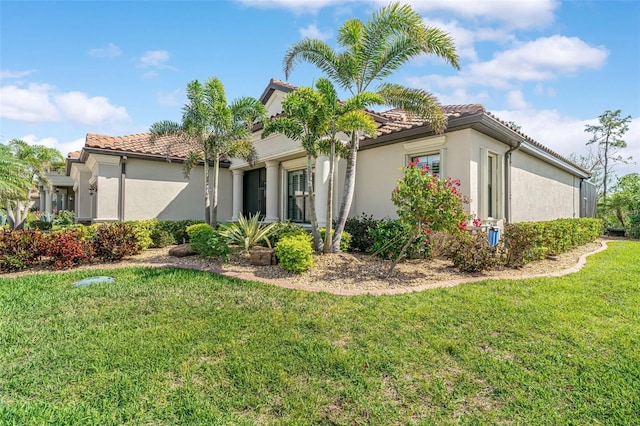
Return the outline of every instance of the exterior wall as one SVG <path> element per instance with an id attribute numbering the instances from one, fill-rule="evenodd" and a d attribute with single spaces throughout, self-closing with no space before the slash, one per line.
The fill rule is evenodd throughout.
<path id="1" fill-rule="evenodd" d="M 402 174 L 401 169 L 406 166 L 411 158 L 423 154 L 439 152 L 441 157 L 441 172 L 443 176 L 461 180 L 461 192 L 468 197 L 472 189 L 477 187 L 477 179 L 470 171 L 474 169 L 473 163 L 469 166 L 472 152 L 469 142 L 472 134 L 470 130 L 464 130 L 441 135 L 416 139 L 364 150 L 358 153 L 358 160 L 356 182 L 356 188 L 351 216 L 363 213 L 372 215 L 376 218 L 396 218 L 396 208 L 391 199 L 391 194 Z"/>
<path id="2" fill-rule="evenodd" d="M 579 217 L 580 205 L 580 179 L 567 172 L 520 151 L 512 153 L 512 208 L 513 222 L 530 221 L 542 221 L 563 218 Z"/>
<path id="3" fill-rule="evenodd" d="M 153 218 L 164 220 L 204 219 L 204 192 L 203 167 L 198 167 L 193 169 L 188 180 L 183 175 L 183 164 L 139 159 L 128 159 L 126 169 L 125 202 L 125 220 L 139 220 Z M 218 221 L 228 221 L 231 216 L 231 172 L 227 169 L 220 169 L 218 200 Z M 213 166 L 209 170 L 213 174 Z"/>
<path id="4" fill-rule="evenodd" d="M 494 139 L 475 130 L 468 129 L 461 132 L 467 133 L 466 143 L 469 155 L 468 159 L 469 163 L 469 186 L 465 187 L 463 182 L 463 193 L 470 197 L 469 212 L 484 220 L 491 219 L 503 219 L 505 212 L 505 195 L 504 176 L 505 172 L 504 165 L 505 158 L 504 154 L 508 151 L 509 146 Z M 488 205 L 487 158 L 488 155 L 494 155 L 497 161 L 494 172 L 495 176 L 495 208 L 496 212 L 490 218 L 487 211 Z"/>
<path id="5" fill-rule="evenodd" d="M 124 194 L 124 220 L 140 220 L 152 218 L 163 220 L 204 219 L 204 196 L 203 167 L 193 168 L 189 179 L 184 179 L 182 163 L 170 163 L 163 161 L 129 158 L 126 163 Z M 77 220 L 84 221 L 104 222 L 120 220 L 121 161 L 119 156 L 101 155 L 91 154 L 85 164 L 76 164 L 72 166 L 71 174 L 75 181 Z M 228 221 L 231 217 L 231 202 L 232 174 L 227 168 L 220 168 L 218 200 L 218 221 Z M 95 186 L 97 190 L 93 196 L 89 195 L 89 185 Z"/>

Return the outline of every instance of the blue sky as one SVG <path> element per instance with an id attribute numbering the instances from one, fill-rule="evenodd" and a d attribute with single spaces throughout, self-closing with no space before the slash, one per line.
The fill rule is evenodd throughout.
<path id="1" fill-rule="evenodd" d="M 82 147 L 86 133 L 121 135 L 146 132 L 153 122 L 168 119 L 179 121 L 187 82 L 216 76 L 224 83 L 229 100 L 242 96 L 259 97 L 271 77 L 283 79 L 282 58 L 288 47 L 305 36 L 322 39 L 334 46 L 337 28 L 347 19 L 357 17 L 363 20 L 387 1 L 373 0 L 353 2 L 344 0 L 245 0 L 176 2 L 160 1 L 12 2 L 0 1 L 0 143 L 15 138 L 58 148 L 63 154 Z M 637 164 L 617 167 L 617 175 L 640 171 L 640 1 L 536 0 L 500 1 L 409 0 L 429 25 L 439 26 L 454 37 L 461 59 L 460 72 L 431 57 L 418 57 L 394 74 L 390 81 L 435 92 L 443 104 L 480 103 L 503 120 L 517 122 L 526 134 L 564 155 L 586 152 L 584 127 L 607 109 L 619 109 L 634 119 L 625 138 L 629 146 L 622 154 L 635 157 Z M 310 85 L 320 73 L 308 65 L 299 65 L 288 82 L 300 86 Z"/>

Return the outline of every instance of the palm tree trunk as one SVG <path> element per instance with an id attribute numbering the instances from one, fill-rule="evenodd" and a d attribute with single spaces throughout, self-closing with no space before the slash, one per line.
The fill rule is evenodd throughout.
<path id="1" fill-rule="evenodd" d="M 322 247 L 322 242 L 320 234 L 317 220 L 317 216 L 315 208 L 315 197 L 313 183 L 313 179 L 311 159 L 311 154 L 308 153 L 307 156 L 307 184 L 306 184 L 309 196 L 310 211 L 312 232 L 313 238 L 313 246 L 315 251 L 321 251 Z"/>
<path id="2" fill-rule="evenodd" d="M 214 155 L 214 171 L 212 187 L 212 193 L 211 212 L 210 217 L 211 221 L 210 226 L 217 227 L 218 196 L 219 178 L 219 169 L 220 155 L 217 149 Z"/>
<path id="3" fill-rule="evenodd" d="M 204 179 L 204 191 L 205 213 L 205 222 L 211 225 L 210 205 L 210 201 L 209 170 L 209 162 L 207 154 L 205 149 L 204 154 L 204 167 L 203 171 Z"/>
<path id="4" fill-rule="evenodd" d="M 347 161 L 345 180 L 344 192 L 338 220 L 336 226 L 332 244 L 332 252 L 338 252 L 343 231 L 350 211 L 355 189 L 356 167 L 358 145 L 359 145 L 356 132 L 352 132 L 351 139 L 350 155 Z"/>
<path id="5" fill-rule="evenodd" d="M 326 228 L 323 252 L 328 253 L 332 252 L 332 240 L 333 234 L 332 230 L 333 214 L 333 194 L 334 178 L 335 156 L 335 140 L 331 140 L 331 145 L 329 163 L 329 170 L 328 193 L 327 201 L 326 222 Z"/>

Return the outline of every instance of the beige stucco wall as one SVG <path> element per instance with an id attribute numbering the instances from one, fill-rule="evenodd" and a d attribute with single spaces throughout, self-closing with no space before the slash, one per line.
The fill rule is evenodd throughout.
<path id="1" fill-rule="evenodd" d="M 203 167 L 198 167 L 193 169 L 188 180 L 183 175 L 183 164 L 139 159 L 129 159 L 126 166 L 125 207 L 125 220 L 137 220 L 155 218 L 163 220 L 204 219 L 204 190 Z M 228 169 L 220 168 L 220 175 L 218 209 L 218 221 L 228 221 L 231 216 L 231 174 Z M 213 174 L 213 166 L 209 171 Z"/>
<path id="2" fill-rule="evenodd" d="M 553 220 L 553 219 L 579 217 L 580 195 L 580 179 L 573 175 L 521 151 L 515 151 L 512 158 L 512 204 L 513 222 Z"/>

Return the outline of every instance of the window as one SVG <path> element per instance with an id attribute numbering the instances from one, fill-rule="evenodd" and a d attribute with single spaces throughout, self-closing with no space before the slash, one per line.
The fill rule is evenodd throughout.
<path id="1" fill-rule="evenodd" d="M 292 222 L 305 223 L 310 223 L 310 218 L 309 195 L 307 189 L 307 175 L 306 170 L 290 171 L 287 176 L 288 184 L 288 217 Z"/>
<path id="2" fill-rule="evenodd" d="M 487 159 L 487 207 L 487 216 L 493 218 L 498 217 L 497 211 L 498 201 L 497 194 L 498 196 L 497 175 L 497 156 L 494 154 L 488 154 Z"/>
<path id="3" fill-rule="evenodd" d="M 430 154 L 412 157 L 411 159 L 413 162 L 418 161 L 418 167 L 423 167 L 421 166 L 426 165 L 429 167 L 429 171 L 434 175 L 439 176 L 440 174 L 440 153 L 434 153 Z"/>

